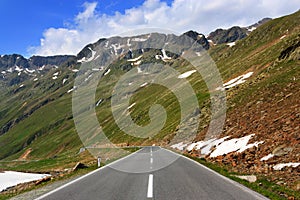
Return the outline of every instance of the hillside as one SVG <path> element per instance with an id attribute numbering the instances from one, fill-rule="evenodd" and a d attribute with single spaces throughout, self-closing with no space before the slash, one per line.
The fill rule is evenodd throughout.
<path id="1" fill-rule="evenodd" d="M 275 170 L 277 164 L 290 163 L 300 163 L 299 126 L 300 122 L 299 101 L 300 73 L 299 69 L 300 59 L 300 11 L 291 15 L 268 21 L 247 34 L 236 27 L 225 33 L 220 30 L 211 35 L 216 41 L 213 46 L 204 35 L 191 31 L 179 36 L 155 33 L 125 38 L 117 37 L 102 39 L 93 44 L 87 45 L 77 56 L 37 57 L 26 59 L 19 55 L 1 56 L 0 65 L 2 77 L 0 81 L 1 90 L 0 111 L 0 168 L 16 170 L 45 172 L 50 171 L 63 171 L 74 166 L 78 161 L 88 164 L 95 163 L 94 155 L 101 154 L 104 161 L 108 162 L 124 153 L 123 149 L 133 146 L 148 145 L 159 145 L 169 147 L 175 144 L 177 149 L 219 164 L 239 173 L 246 174 L 254 174 L 260 177 L 265 177 L 276 183 L 299 191 L 299 165 Z M 180 121 L 183 115 L 180 111 L 180 104 L 175 93 L 165 86 L 152 83 L 145 77 L 133 93 L 130 89 L 131 82 L 124 82 L 120 90 L 127 96 L 131 96 L 127 109 L 134 123 L 142 127 L 151 127 L 146 136 L 136 135 L 139 133 L 126 134 L 127 123 L 122 130 L 118 125 L 111 107 L 116 85 L 122 76 L 134 69 L 141 74 L 154 73 L 147 65 L 154 63 L 159 66 L 167 66 L 179 72 L 174 85 L 181 83 L 182 77 L 188 81 L 196 94 L 199 109 L 190 110 L 189 120 L 184 121 L 184 126 L 188 129 L 180 129 Z M 210 108 L 211 104 L 210 92 L 203 79 L 208 78 L 195 72 L 192 65 L 182 58 L 187 44 L 191 45 L 196 41 L 195 51 L 200 55 L 204 55 L 206 49 L 216 64 L 224 82 L 223 88 L 226 92 L 227 109 L 225 126 L 220 137 L 224 140 L 203 143 L 211 116 Z M 248 138 L 246 144 L 231 151 L 228 148 L 215 156 L 211 156 L 224 142 L 233 138 Z M 167 119 L 156 119 L 159 125 L 165 120 L 159 130 L 151 126 L 153 119 L 151 113 L 161 113 L 160 107 L 149 112 L 150 107 L 155 104 L 163 105 L 167 114 Z M 164 46 L 177 43 L 182 44 L 180 55 L 164 49 Z M 95 95 L 92 100 L 85 102 L 84 96 L 91 95 L 80 88 L 95 88 Z M 99 128 L 89 118 L 94 113 L 100 124 Z M 97 138 L 102 129 L 107 140 Z M 122 149 L 109 150 L 112 144 Z M 126 115 L 115 109 L 118 116 Z M 186 135 L 188 131 L 195 132 L 192 136 Z M 200 122 L 193 121 L 199 115 Z M 80 130 L 87 133 L 81 136 Z M 74 97 L 78 104 L 74 105 Z M 178 50 L 175 44 L 172 48 Z M 84 151 L 86 146 L 90 151 Z M 134 76 L 130 80 L 136 81 Z M 229 142 L 223 146 L 232 144 Z"/>
<path id="2" fill-rule="evenodd" d="M 230 47 L 223 45 L 211 50 L 211 54 L 222 72 L 225 82 L 227 82 L 238 76 L 251 72 L 254 72 L 243 84 L 227 89 L 228 108 L 226 121 L 222 137 L 228 136 L 233 140 L 225 139 L 227 142 L 222 145 L 223 141 L 214 142 L 215 147 L 207 154 L 203 150 L 205 145 L 201 146 L 199 141 L 203 140 L 205 131 L 201 132 L 195 142 L 192 146 L 187 145 L 184 149 L 194 155 L 204 157 L 209 160 L 224 165 L 229 166 L 233 171 L 241 173 L 262 175 L 279 184 L 286 185 L 299 191 L 299 132 L 299 89 L 300 84 L 299 79 L 299 60 L 300 56 L 299 51 L 300 38 L 299 31 L 299 12 L 292 15 L 273 20 L 261 26 L 244 39 L 237 42 L 234 46 Z M 248 144 L 254 144 L 241 153 L 237 153 L 240 149 L 238 145 L 230 150 L 226 150 L 221 153 L 214 152 L 214 149 L 222 148 L 225 145 L 231 145 L 235 138 L 243 138 L 252 135 L 248 140 Z M 291 163 L 295 163 L 294 168 Z M 285 165 L 291 167 L 282 167 Z"/>

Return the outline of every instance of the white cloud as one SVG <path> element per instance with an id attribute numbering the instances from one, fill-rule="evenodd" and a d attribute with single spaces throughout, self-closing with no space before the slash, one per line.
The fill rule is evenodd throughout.
<path id="1" fill-rule="evenodd" d="M 84 10 L 77 15 L 74 19 L 72 28 L 65 27 L 59 28 L 50 28 L 45 30 L 39 46 L 29 48 L 28 52 L 31 54 L 42 55 L 73 54 L 77 54 L 86 44 L 97 41 L 99 38 L 119 35 L 124 32 L 134 29 L 139 29 L 152 27 L 164 29 L 169 29 L 181 33 L 192 30 L 207 34 L 217 28 L 227 28 L 236 25 L 245 26 L 250 25 L 265 17 L 277 17 L 291 13 L 297 10 L 299 6 L 299 0 L 290 0 L 285 2 L 280 0 L 233 0 L 229 1 L 219 0 L 210 1 L 204 0 L 174 0 L 170 6 L 160 0 L 147 0 L 140 6 L 125 10 L 124 14 L 117 12 L 113 15 L 99 14 L 97 11 L 97 2 L 83 4 Z"/>

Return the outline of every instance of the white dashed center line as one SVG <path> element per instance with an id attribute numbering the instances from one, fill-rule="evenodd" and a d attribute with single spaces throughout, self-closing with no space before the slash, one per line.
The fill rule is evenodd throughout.
<path id="1" fill-rule="evenodd" d="M 153 198 L 153 174 L 149 174 L 148 185 L 147 198 Z"/>

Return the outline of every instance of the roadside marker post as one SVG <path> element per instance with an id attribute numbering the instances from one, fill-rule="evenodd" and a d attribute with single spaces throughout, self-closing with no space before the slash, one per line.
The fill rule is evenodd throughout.
<path id="1" fill-rule="evenodd" d="M 98 168 L 100 168 L 101 162 L 101 157 L 98 157 L 97 160 L 98 164 Z"/>

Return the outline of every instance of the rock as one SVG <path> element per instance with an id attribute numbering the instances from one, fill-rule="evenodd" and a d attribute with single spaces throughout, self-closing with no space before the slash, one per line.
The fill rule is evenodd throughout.
<path id="1" fill-rule="evenodd" d="M 51 180 L 51 176 L 48 176 L 44 178 L 36 181 L 35 184 L 36 185 L 38 185 L 44 182 L 50 181 Z"/>
<path id="2" fill-rule="evenodd" d="M 288 147 L 285 145 L 281 145 L 277 147 L 272 151 L 272 154 L 275 156 L 282 156 L 287 154 L 293 150 L 293 149 L 292 147 Z"/>
<path id="3" fill-rule="evenodd" d="M 78 169 L 82 169 L 87 167 L 87 166 L 80 162 L 79 162 L 73 167 L 72 171 L 74 171 Z"/>
<path id="4" fill-rule="evenodd" d="M 82 149 L 81 147 L 78 153 L 79 154 L 85 151 L 86 149 L 84 146 Z"/>
<path id="5" fill-rule="evenodd" d="M 299 191 L 300 189 L 300 181 L 299 183 L 297 183 L 295 188 L 297 188 L 295 189 Z"/>
<path id="6" fill-rule="evenodd" d="M 235 176 L 241 179 L 246 180 L 251 183 L 256 182 L 257 178 L 255 175 L 245 175 L 241 176 Z"/>

